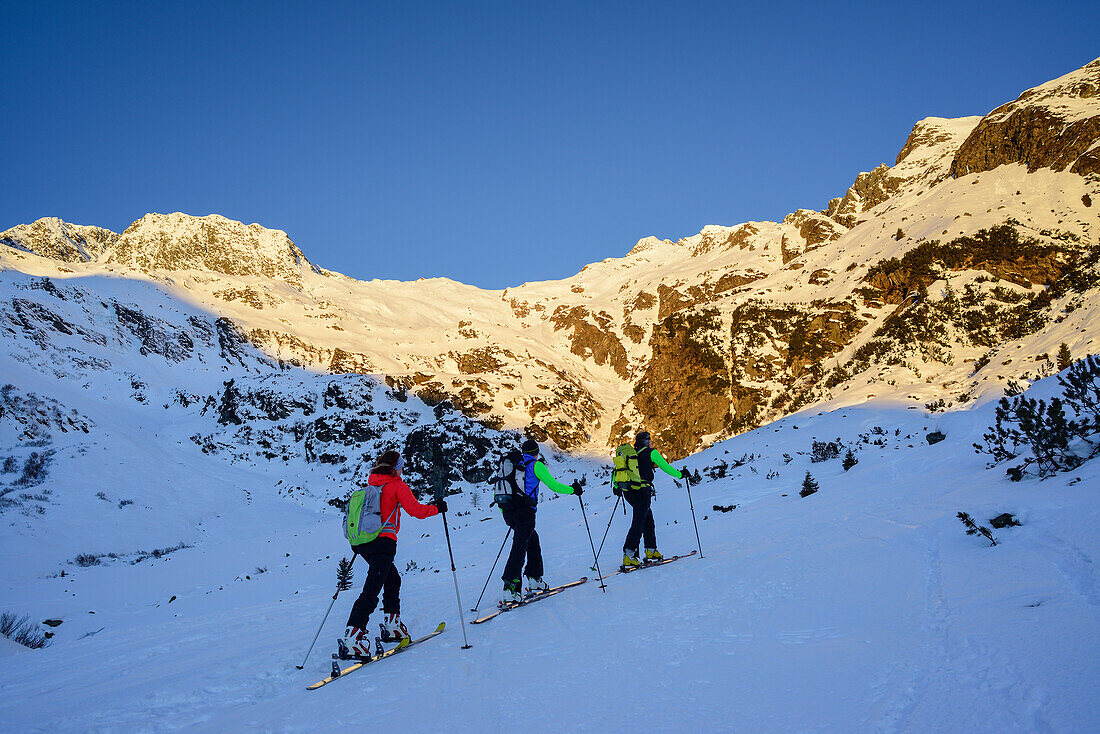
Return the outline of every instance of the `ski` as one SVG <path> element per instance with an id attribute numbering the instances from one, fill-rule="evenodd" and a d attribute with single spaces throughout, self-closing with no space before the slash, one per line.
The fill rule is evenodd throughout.
<path id="1" fill-rule="evenodd" d="M 393 649 L 376 654 L 368 659 L 360 659 L 342 670 L 338 668 L 338 663 L 334 653 L 333 665 L 335 674 L 330 676 L 307 687 L 307 690 L 315 690 L 366 665 L 406 650 L 415 645 L 423 642 L 442 633 L 445 627 L 445 622 L 441 622 L 434 631 L 403 646 L 399 645 Z"/>
<path id="2" fill-rule="evenodd" d="M 525 597 L 524 601 L 517 603 L 502 603 L 502 606 L 495 611 L 471 622 L 471 624 L 478 624 L 486 622 L 505 612 L 515 609 L 560 593 L 566 589 L 585 583 L 589 578 L 583 577 L 576 581 L 550 588 L 549 590 Z"/>
<path id="3" fill-rule="evenodd" d="M 589 578 L 586 576 L 574 581 L 554 587 L 552 587 L 545 592 L 540 593 L 545 594 L 554 591 L 562 590 L 585 583 Z M 537 596 L 540 594 L 536 594 L 532 596 Z"/>
<path id="4" fill-rule="evenodd" d="M 618 570 L 602 577 L 602 580 L 618 574 L 624 574 L 655 567 L 665 565 L 680 559 L 695 556 L 698 551 L 694 550 L 687 554 L 680 555 L 669 557 L 657 562 L 644 563 L 640 566 L 627 568 L 620 566 Z"/>

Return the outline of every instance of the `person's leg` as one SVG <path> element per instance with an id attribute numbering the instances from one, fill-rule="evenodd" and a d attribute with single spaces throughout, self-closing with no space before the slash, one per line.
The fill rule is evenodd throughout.
<path id="1" fill-rule="evenodd" d="M 355 551 L 368 562 L 369 567 L 361 594 L 354 603 L 347 622 L 347 627 L 354 627 L 361 630 L 366 628 L 369 618 L 377 606 L 378 596 L 393 565 L 393 555 L 385 553 L 376 554 L 377 548 L 371 548 L 376 541 L 355 547 Z"/>
<path id="2" fill-rule="evenodd" d="M 648 550 L 656 550 L 657 546 L 655 536 L 655 525 L 651 507 L 652 495 L 648 489 L 642 491 L 645 509 L 644 509 L 643 532 L 645 547 Z"/>
<path id="3" fill-rule="evenodd" d="M 626 537 L 623 548 L 625 554 L 632 556 L 637 556 L 641 538 L 649 505 L 648 500 L 648 492 L 644 490 L 623 491 L 623 498 L 631 505 L 633 512 L 631 524 Z"/>
<path id="4" fill-rule="evenodd" d="M 393 543 L 393 553 L 390 557 L 390 562 L 388 571 L 384 579 L 383 586 L 382 605 L 383 611 L 387 614 L 400 614 L 400 596 L 401 579 L 397 568 L 393 560 L 396 554 L 396 540 Z M 380 537 L 379 541 L 391 539 L 381 539 Z"/>
<path id="5" fill-rule="evenodd" d="M 527 547 L 527 557 L 526 568 L 524 572 L 527 577 L 533 579 L 541 579 L 544 572 L 543 558 L 538 534 L 535 528 L 536 511 L 532 508 L 530 511 L 528 521 L 531 529 L 529 535 Z"/>
<path id="6" fill-rule="evenodd" d="M 502 512 L 506 523 L 513 530 L 513 542 L 509 556 L 503 570 L 502 579 L 506 585 L 520 579 L 520 575 L 527 552 L 530 533 L 533 528 L 533 524 L 529 526 L 522 522 L 522 518 L 520 514 L 524 508 L 516 509 L 509 508 Z"/>

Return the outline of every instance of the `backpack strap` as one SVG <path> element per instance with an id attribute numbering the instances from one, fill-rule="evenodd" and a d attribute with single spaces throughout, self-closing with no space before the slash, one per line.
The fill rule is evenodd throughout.
<path id="1" fill-rule="evenodd" d="M 396 517 L 400 509 L 400 502 L 395 501 L 394 508 L 387 518 L 382 520 L 379 535 L 388 530 L 397 531 L 397 526 L 393 521 Z M 389 483 L 397 479 L 395 476 L 379 487 L 379 508 L 381 511 L 381 505 L 382 493 Z"/>

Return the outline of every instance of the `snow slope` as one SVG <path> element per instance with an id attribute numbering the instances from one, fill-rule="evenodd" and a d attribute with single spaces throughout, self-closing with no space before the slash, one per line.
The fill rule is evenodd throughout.
<path id="1" fill-rule="evenodd" d="M 376 715 L 397 731 L 489 731 L 520 727 L 537 731 L 1035 731 L 1088 732 L 1100 727 L 1100 702 L 1092 691 L 1100 673 L 1100 582 L 1096 570 L 1099 468 L 1096 462 L 1044 482 L 1010 483 L 969 449 L 990 420 L 991 406 L 936 416 L 880 402 L 810 415 L 799 414 L 719 444 L 685 462 L 708 477 L 692 493 L 705 556 L 610 580 L 604 593 L 593 582 L 467 630 L 472 649 L 464 651 L 440 521 L 406 521 L 399 546 L 404 616 L 415 634 L 444 619 L 449 627 L 441 638 L 312 693 L 304 687 L 327 673 L 326 655 L 354 596 L 342 593 L 305 671 L 295 670 L 332 595 L 335 560 L 346 552 L 335 512 L 305 508 L 271 496 L 257 472 L 218 465 L 218 479 L 252 493 L 253 505 L 237 494 L 201 525 L 201 542 L 163 558 L 78 569 L 54 578 L 3 548 L 3 599 L 22 612 L 65 619 L 51 648 L 9 654 L 0 677 L 0 727 L 7 731 L 332 730 Z M 472 607 L 504 534 L 504 525 L 483 509 L 466 516 L 468 494 L 452 501 L 451 530 L 463 604 Z M 551 583 L 588 573 L 591 556 L 578 505 L 571 497 L 555 497 L 539 507 L 539 525 Z M 660 547 L 666 552 L 685 552 L 696 545 L 686 494 L 663 477 L 655 505 Z M 998 547 L 965 534 L 954 514 L 962 510 L 983 521 L 1005 511 L 1017 514 L 1024 526 L 996 532 Z M 597 485 L 592 466 L 573 461 L 573 469 L 589 471 L 586 513 L 598 542 L 615 499 Z M 839 439 L 855 448 L 859 463 L 845 474 L 838 460 L 810 464 L 811 441 Z M 118 444 L 113 455 L 132 469 L 152 460 L 163 445 L 136 437 Z M 213 477 L 194 456 L 177 480 L 177 492 L 201 494 Z M 619 511 L 600 564 L 609 572 L 627 523 Z M 821 491 L 802 500 L 797 493 L 807 469 L 819 480 Z M 948 436 L 930 447 L 923 436 L 936 428 Z M 490 608 L 498 586 L 494 580 L 482 608 Z M 1031 389 L 1039 394 L 1053 389 L 1047 380 Z M 721 461 L 735 466 L 716 479 Z"/>

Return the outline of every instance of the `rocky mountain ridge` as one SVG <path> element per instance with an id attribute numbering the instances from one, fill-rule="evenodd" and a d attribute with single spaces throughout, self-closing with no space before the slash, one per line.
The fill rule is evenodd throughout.
<path id="1" fill-rule="evenodd" d="M 625 256 L 591 264 L 571 278 L 489 292 L 444 279 L 361 282 L 315 267 L 284 233 L 215 216 L 147 215 L 119 235 L 50 220 L 0 233 L 0 265 L 33 274 L 72 277 L 106 274 L 149 279 L 225 318 L 278 365 L 376 375 L 401 394 L 414 394 L 431 405 L 447 404 L 493 428 L 514 427 L 565 449 L 599 451 L 644 425 L 676 457 L 798 409 L 828 401 L 858 401 L 887 394 L 918 405 L 939 400 L 955 404 L 998 393 L 1008 381 L 1036 377 L 1060 342 L 1078 354 L 1097 351 L 1095 261 L 1100 223 L 1091 202 L 1100 194 L 1100 178 L 1092 166 L 1100 141 L 1100 59 L 979 118 L 926 118 L 915 125 L 893 165 L 860 174 L 848 191 L 821 210 L 799 209 L 778 222 L 748 222 L 731 227 L 713 225 L 678 241 L 643 238 Z"/>

